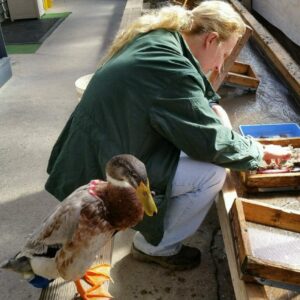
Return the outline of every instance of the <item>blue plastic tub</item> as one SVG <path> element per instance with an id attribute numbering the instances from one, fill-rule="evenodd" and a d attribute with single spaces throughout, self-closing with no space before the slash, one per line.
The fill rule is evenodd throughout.
<path id="1" fill-rule="evenodd" d="M 298 124 L 294 123 L 278 123 L 276 124 L 268 124 L 246 125 L 240 125 L 239 127 L 242 134 L 242 135 L 246 136 L 248 135 L 253 137 L 254 138 L 283 138 L 296 137 L 300 137 L 300 128 Z"/>

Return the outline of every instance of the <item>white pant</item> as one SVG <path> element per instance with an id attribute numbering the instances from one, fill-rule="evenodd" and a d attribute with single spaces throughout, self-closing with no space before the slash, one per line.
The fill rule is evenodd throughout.
<path id="1" fill-rule="evenodd" d="M 185 153 L 181 152 L 178 166 L 172 184 L 172 190 L 166 215 L 164 221 L 164 234 L 160 243 L 156 246 L 150 245 L 138 231 L 135 235 L 133 242 L 136 248 L 147 254 L 155 256 L 166 256 L 173 255 L 179 252 L 182 246 L 181 242 L 188 237 L 194 234 L 203 221 L 218 193 L 222 188 L 226 175 L 225 169 L 210 163 L 202 162 L 191 159 Z"/>

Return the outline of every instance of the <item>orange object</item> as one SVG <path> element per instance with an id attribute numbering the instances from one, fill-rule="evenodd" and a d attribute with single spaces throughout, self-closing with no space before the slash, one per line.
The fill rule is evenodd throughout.
<path id="1" fill-rule="evenodd" d="M 110 265 L 106 264 L 100 264 L 92 267 L 86 272 L 82 279 L 83 280 L 91 286 L 90 288 L 86 290 L 84 289 L 80 280 L 76 280 L 75 283 L 78 292 L 83 300 L 95 299 L 108 300 L 112 298 L 112 297 L 104 287 L 102 286 L 104 282 L 105 282 L 112 279 L 111 278 L 109 274 L 110 272 Z"/>

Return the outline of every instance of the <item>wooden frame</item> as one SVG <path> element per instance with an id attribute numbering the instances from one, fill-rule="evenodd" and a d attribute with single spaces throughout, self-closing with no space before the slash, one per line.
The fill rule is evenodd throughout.
<path id="1" fill-rule="evenodd" d="M 252 31 L 251 27 L 247 26 L 246 25 L 246 30 L 244 34 L 239 40 L 232 51 L 230 55 L 226 59 L 223 65 L 222 70 L 220 73 L 217 71 L 212 72 L 209 79 L 210 83 L 216 92 L 218 90 L 225 79 L 241 50 L 244 46 L 248 40 L 252 33 Z"/>
<path id="2" fill-rule="evenodd" d="M 246 282 L 241 279 L 239 269 L 240 269 L 237 261 L 234 247 L 233 238 L 229 217 L 229 213 L 234 202 L 237 196 L 237 193 L 235 187 L 235 183 L 232 179 L 231 174 L 229 170 L 227 170 L 227 177 L 224 184 L 222 191 L 219 198 L 217 202 L 217 209 L 224 242 L 227 257 L 234 290 L 236 299 L 241 300 L 265 300 L 269 299 L 265 289 L 262 285 L 255 283 Z"/>
<path id="3" fill-rule="evenodd" d="M 286 289 L 278 288 L 274 288 L 266 285 L 262 285 L 258 283 L 245 281 L 240 278 L 240 267 L 236 259 L 234 242 L 229 217 L 229 213 L 235 200 L 239 195 L 237 191 L 237 187 L 240 182 L 234 172 L 233 173 L 227 170 L 227 176 L 219 198 L 217 202 L 217 209 L 225 247 L 229 267 L 236 299 L 241 300 L 273 300 L 286 299 L 300 300 L 300 295 L 293 291 Z M 296 200 L 300 201 L 300 195 L 298 196 L 282 193 L 282 194 L 271 195 L 263 197 L 260 201 L 266 201 L 270 204 L 270 201 L 280 204 L 283 200 L 288 202 L 296 199 Z"/>
<path id="4" fill-rule="evenodd" d="M 296 286 L 300 288 L 300 269 L 299 267 L 267 260 L 261 258 L 255 257 L 251 249 L 251 244 L 248 233 L 246 221 L 274 227 L 295 232 L 300 233 L 300 214 L 295 212 L 291 212 L 269 205 L 247 200 L 246 199 L 236 198 L 230 210 L 229 216 L 234 243 L 236 256 L 239 267 L 240 278 L 247 281 L 253 281 L 254 278 L 260 278 L 264 280 L 271 280 L 272 282 L 276 282 L 280 285 L 284 284 Z"/>
<path id="5" fill-rule="evenodd" d="M 242 5 L 247 8 L 247 10 L 251 11 L 252 7 L 252 0 L 241 0 Z"/>
<path id="6" fill-rule="evenodd" d="M 256 90 L 260 82 L 260 81 L 250 65 L 241 62 L 235 61 L 231 67 L 224 81 L 224 83 L 245 88 L 248 88 L 252 90 Z"/>
<path id="7" fill-rule="evenodd" d="M 296 148 L 300 148 L 300 138 L 298 137 L 290 137 L 288 138 L 267 138 L 259 139 L 261 138 L 255 139 L 258 141 L 263 144 L 267 145 L 268 144 L 279 145 L 283 146 L 287 146 L 291 145 Z"/>
<path id="8" fill-rule="evenodd" d="M 300 172 L 277 173 L 275 174 L 251 174 L 251 170 L 246 172 L 240 172 L 243 184 L 245 185 L 245 189 L 249 192 L 253 192 L 264 191 L 265 188 L 267 192 L 271 188 L 278 189 L 283 188 L 298 189 L 300 186 Z M 300 138 L 287 138 L 273 139 L 258 139 L 259 142 L 263 144 L 275 144 L 283 146 L 291 145 L 296 148 L 300 148 Z"/>

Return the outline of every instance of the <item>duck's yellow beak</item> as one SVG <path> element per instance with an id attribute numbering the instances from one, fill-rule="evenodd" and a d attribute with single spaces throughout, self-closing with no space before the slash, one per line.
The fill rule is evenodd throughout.
<path id="1" fill-rule="evenodd" d="M 157 214 L 157 208 L 152 196 L 151 193 L 149 185 L 149 181 L 147 179 L 147 185 L 145 185 L 142 181 L 140 184 L 137 188 L 136 191 L 138 199 L 140 200 L 144 208 L 144 212 L 149 216 L 153 216 L 153 215 Z"/>

